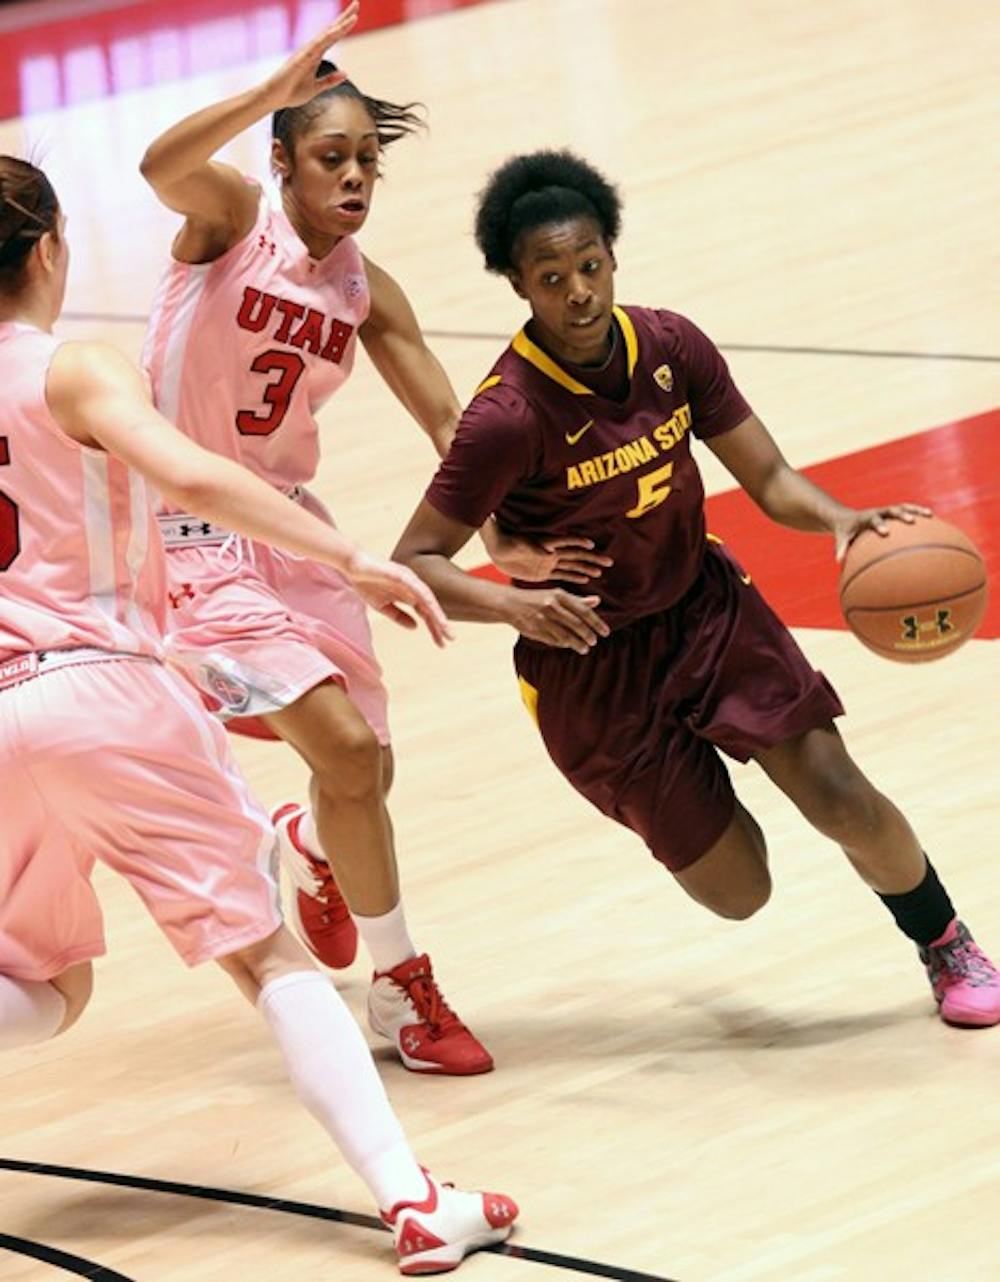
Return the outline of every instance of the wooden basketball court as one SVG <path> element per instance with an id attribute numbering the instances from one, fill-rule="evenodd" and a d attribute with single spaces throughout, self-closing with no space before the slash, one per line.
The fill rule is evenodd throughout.
<path id="1" fill-rule="evenodd" d="M 510 1251 L 469 1260 L 467 1282 L 553 1282 L 588 1277 L 676 1282 L 997 1282 L 1000 1248 L 1000 1031 L 956 1031 L 941 1024 L 910 945 L 838 851 L 818 837 L 755 768 L 735 768 L 738 790 L 769 836 L 776 891 L 757 918 L 724 923 L 690 903 L 627 831 L 596 815 L 551 767 L 519 702 L 504 629 L 465 625 L 443 655 L 421 638 L 377 620 L 377 642 L 389 678 L 398 769 L 392 802 L 411 929 L 432 953 L 448 997 L 496 1055 L 496 1073 L 468 1080 L 417 1078 L 376 1052 L 415 1149 L 442 1176 L 509 1189 L 523 1206 Z M 387 157 L 387 174 L 361 242 L 404 286 L 461 396 L 467 396 L 524 317 L 512 291 L 483 272 L 470 232 L 474 195 L 493 166 L 515 151 L 570 144 L 621 183 L 626 214 L 619 248 L 618 298 L 689 313 L 725 350 L 742 390 L 795 464 L 816 466 L 847 501 L 876 482 L 883 501 L 915 499 L 962 523 L 1000 571 L 1000 346 L 995 290 L 1000 16 L 989 1 L 819 4 L 813 0 L 511 0 L 422 17 L 436 4 L 386 4 L 409 22 L 366 31 L 340 57 L 366 92 L 398 100 L 423 99 L 432 125 L 426 138 L 401 142 Z M 287 1088 L 259 1018 L 213 968 L 187 973 L 125 886 L 100 873 L 110 954 L 98 966 L 96 995 L 80 1025 L 50 1045 L 0 1058 L 0 1279 L 38 1282 L 61 1274 L 130 1282 L 346 1282 L 392 1277 L 390 1240 L 350 1215 L 369 1216 L 367 1195 Z M 144 187 L 137 164 L 148 141 L 169 122 L 266 74 L 285 35 L 315 29 L 335 6 L 306 0 L 224 0 L 159 8 L 155 22 L 136 27 L 135 4 L 6 5 L 0 12 L 5 81 L 14 98 L 0 124 L 0 150 L 32 152 L 52 177 L 67 213 L 73 260 L 63 334 L 109 338 L 137 356 L 144 319 L 176 222 Z M 987 951 L 1000 952 L 1000 874 L 997 871 L 999 618 L 979 638 L 940 664 L 902 666 L 878 659 L 839 628 L 829 600 L 797 635 L 816 665 L 837 685 L 849 712 L 842 726 L 851 752 L 911 818 L 964 916 Z M 325 454 L 316 489 L 356 537 L 387 553 L 432 473 L 431 447 L 361 356 L 354 377 L 324 412 Z M 833 590 L 832 549 L 813 537 L 748 532 L 739 554 L 760 577 L 774 581 L 782 612 L 798 628 L 818 558 Z M 235 748 L 259 796 L 268 804 L 303 795 L 304 770 L 289 749 L 242 741 Z M 266 171 L 267 135 L 263 126 L 230 151 L 248 171 Z M 26 18 L 85 32 L 63 43 L 25 33 Z M 363 1016 L 364 962 L 345 973 L 342 991 Z M 701 452 L 710 493 L 733 486 L 711 456 Z M 714 507 L 723 535 L 739 526 L 732 500 Z"/>

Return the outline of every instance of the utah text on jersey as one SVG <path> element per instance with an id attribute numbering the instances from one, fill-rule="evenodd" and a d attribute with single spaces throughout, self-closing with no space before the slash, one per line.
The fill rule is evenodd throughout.
<path id="1" fill-rule="evenodd" d="M 273 321 L 274 327 L 271 337 L 274 342 L 305 350 L 335 364 L 339 364 L 354 328 L 351 324 L 325 314 L 316 309 L 246 285 L 236 320 L 241 329 L 254 333 L 261 333 Z"/>

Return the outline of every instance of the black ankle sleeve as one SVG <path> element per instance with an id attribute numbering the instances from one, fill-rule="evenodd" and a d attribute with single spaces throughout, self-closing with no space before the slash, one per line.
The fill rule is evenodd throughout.
<path id="1" fill-rule="evenodd" d="M 916 888 L 903 894 L 878 894 L 880 898 L 892 914 L 900 930 L 908 937 L 919 945 L 927 946 L 943 934 L 955 915 L 954 907 L 928 858 L 926 875 Z"/>

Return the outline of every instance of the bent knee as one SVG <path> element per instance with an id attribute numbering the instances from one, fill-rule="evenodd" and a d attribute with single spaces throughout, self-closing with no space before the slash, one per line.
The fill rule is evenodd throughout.
<path id="1" fill-rule="evenodd" d="M 66 1032 L 79 1019 L 89 1002 L 93 992 L 94 980 L 92 963 L 85 962 L 69 968 L 49 981 L 62 997 L 66 1005 L 66 1013 L 56 1035 Z"/>
<path id="2" fill-rule="evenodd" d="M 732 819 L 720 838 L 694 862 L 674 874 L 678 882 L 691 898 L 718 916 L 733 920 L 745 920 L 761 910 L 771 898 L 772 883 L 767 864 L 767 847 L 763 832 L 751 814 L 737 801 Z"/>
<path id="3" fill-rule="evenodd" d="M 733 843 L 721 844 L 688 868 L 674 874 L 677 881 L 690 897 L 716 915 L 731 920 L 746 920 L 761 910 L 769 901 L 772 891 L 772 881 L 767 865 L 766 845 L 759 830 L 745 834 L 748 839 Z"/>
<path id="4" fill-rule="evenodd" d="M 714 914 L 725 919 L 737 921 L 747 920 L 763 909 L 770 899 L 772 891 L 772 882 L 769 874 L 765 871 L 751 883 L 735 887 L 724 887 L 714 888 L 712 892 L 700 901 Z"/>
<path id="5" fill-rule="evenodd" d="M 312 762 L 313 777 L 319 790 L 332 800 L 345 799 L 354 800 L 381 793 L 384 789 L 383 776 L 383 751 L 375 734 L 365 721 L 359 721 L 338 727 L 327 741 L 322 760 Z"/>

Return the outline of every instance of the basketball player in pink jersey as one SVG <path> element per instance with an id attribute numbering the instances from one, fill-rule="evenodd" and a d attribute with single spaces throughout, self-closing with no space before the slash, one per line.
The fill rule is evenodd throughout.
<path id="1" fill-rule="evenodd" d="M 928 510 L 912 503 L 857 511 L 841 504 L 790 467 L 735 385 L 720 352 L 690 320 L 668 310 L 614 306 L 614 246 L 621 221 L 620 197 L 603 176 L 573 153 L 544 151 L 513 158 L 492 175 L 480 198 L 475 234 L 489 270 L 505 275 L 532 313 L 466 409 L 452 447 L 393 554 L 419 571 L 454 618 L 504 622 L 516 628 L 515 665 L 525 699 L 556 767 L 593 806 L 638 834 L 691 898 L 723 917 L 746 919 L 768 902 L 771 886 L 764 835 L 735 795 L 722 755 L 756 761 L 818 831 L 834 840 L 920 951 L 940 1012 L 948 1023 L 978 1026 L 1000 1024 L 1000 973 L 974 942 L 905 817 L 852 761 L 832 720 L 844 711 L 836 695 L 739 567 L 706 531 L 702 480 L 691 450 L 691 435 L 703 440 L 771 518 L 794 528 L 832 533 L 839 555 L 863 528 L 887 532 L 887 520 L 917 521 Z M 521 537 L 590 535 L 611 561 L 598 592 L 487 583 L 465 574 L 449 560 L 491 513 Z"/>
<path id="2" fill-rule="evenodd" d="M 408 300 L 392 278 L 362 254 L 354 238 L 367 217 L 384 148 L 420 123 L 412 110 L 366 96 L 321 57 L 354 24 L 358 6 L 351 3 L 337 21 L 300 49 L 264 83 L 188 117 L 154 141 L 141 168 L 162 202 L 185 217 L 154 304 L 143 357 L 160 411 L 201 444 L 240 462 L 314 512 L 324 511 L 304 487 L 314 476 L 320 447 L 315 413 L 350 374 L 359 337 L 378 371 L 444 455 L 461 410 L 442 368 L 424 343 Z M 385 802 L 393 771 L 383 685 L 361 599 L 340 576 L 323 566 L 262 547 L 234 548 L 226 530 L 199 524 L 174 506 L 162 520 L 170 563 L 172 653 L 232 729 L 283 738 L 303 757 L 312 772 L 312 812 L 290 804 L 274 812 L 283 852 L 297 887 L 292 910 L 304 939 L 325 964 L 338 968 L 354 961 L 359 928 L 375 966 L 368 1013 L 373 1030 L 393 1041 L 406 1067 L 420 1072 L 470 1074 L 491 1070 L 492 1057 L 441 998 L 428 957 L 412 944 L 401 902 L 392 828 Z M 273 167 L 281 183 L 279 200 L 212 155 L 242 131 L 273 112 Z M 504 567 L 526 578 L 597 573 L 586 540 L 569 539 L 542 548 L 507 540 Z"/>
<path id="3" fill-rule="evenodd" d="M 89 877 L 97 857 L 128 880 L 185 962 L 217 961 L 260 1011 L 281 1051 L 294 1088 L 371 1191 L 395 1237 L 401 1272 L 419 1274 L 455 1268 L 466 1253 L 507 1237 L 518 1208 L 504 1195 L 460 1192 L 437 1182 L 417 1164 L 389 1103 L 360 1030 L 335 990 L 281 923 L 272 869 L 276 836 L 229 756 L 225 735 L 188 686 L 161 663 L 166 558 L 144 481 L 180 508 L 339 569 L 371 605 L 414 627 L 413 609 L 440 644 L 447 629 L 433 596 L 399 567 L 377 560 L 231 460 L 210 453 L 177 431 L 154 410 L 139 372 L 113 348 L 93 343 L 62 343 L 51 334 L 62 305 L 69 254 L 63 217 L 46 175 L 27 162 L 0 155 L 0 732 L 0 1049 L 38 1043 L 68 1028 L 84 1010 L 92 988 L 92 959 L 105 951 L 100 911 Z"/>

